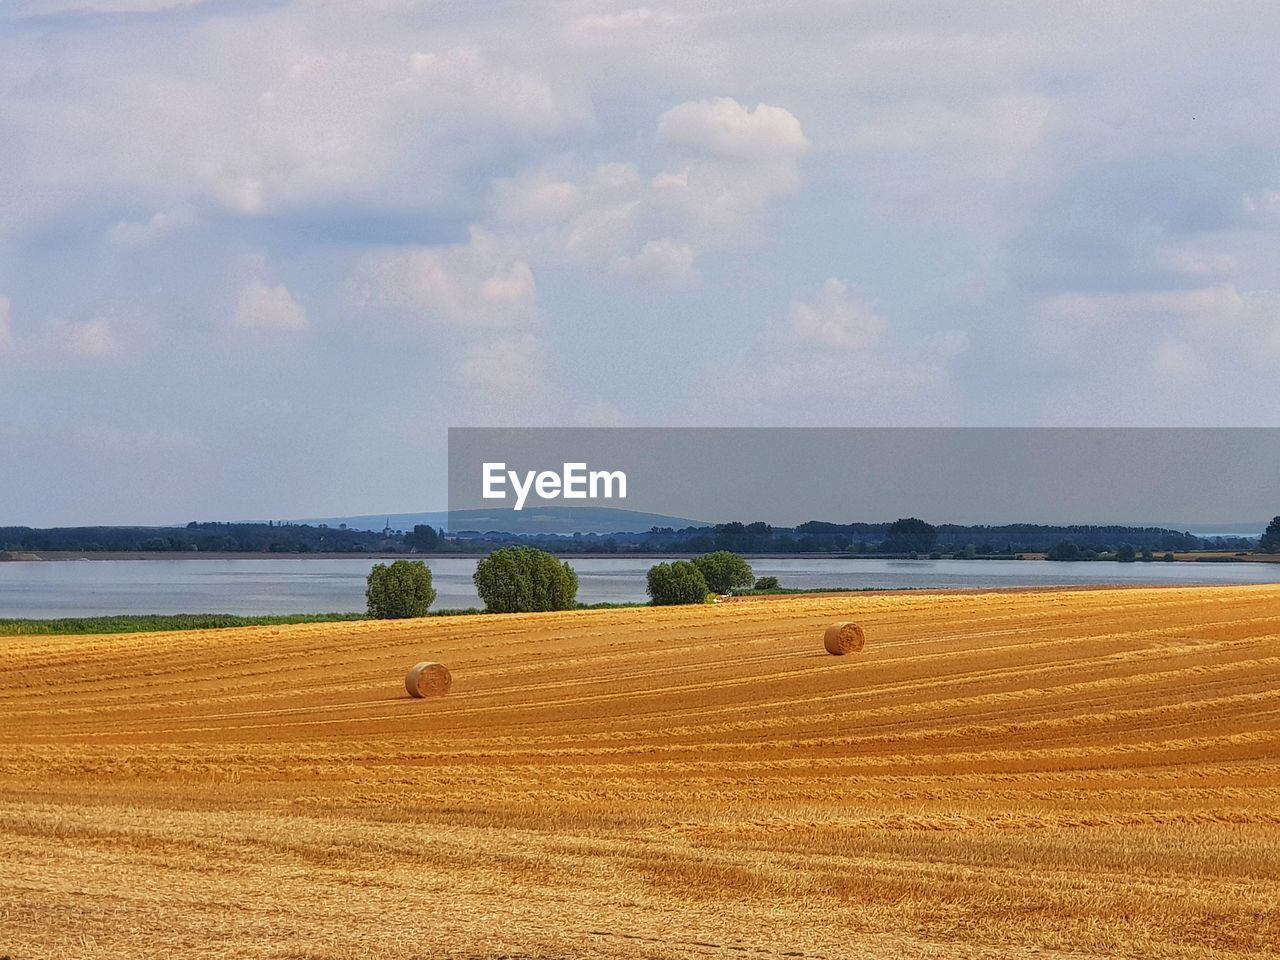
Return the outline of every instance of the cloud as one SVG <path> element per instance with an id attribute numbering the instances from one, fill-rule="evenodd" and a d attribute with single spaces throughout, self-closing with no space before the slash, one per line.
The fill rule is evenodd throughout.
<path id="1" fill-rule="evenodd" d="M 720 156 L 741 159 L 794 155 L 807 148 L 809 144 L 796 117 L 786 109 L 761 103 L 751 110 L 729 96 L 716 99 L 684 102 L 663 113 L 658 121 L 658 139 L 671 143 L 693 146 Z"/>
<path id="2" fill-rule="evenodd" d="M 500 221 L 512 224 L 537 226 L 564 222 L 581 210 L 587 202 L 587 190 L 575 183 L 552 178 L 548 173 L 540 171 L 498 181 L 495 187 L 493 203 L 496 215 Z"/>
<path id="3" fill-rule="evenodd" d="M 541 390 L 544 382 L 544 356 L 541 344 L 531 333 L 516 337 L 505 338 L 472 347 L 459 363 L 456 380 L 460 386 L 479 393 L 488 398 L 515 399 Z"/>
<path id="4" fill-rule="evenodd" d="M 198 221 L 193 209 L 182 207 L 167 211 L 159 211 L 145 221 L 119 221 L 108 231 L 108 239 L 112 244 L 123 247 L 140 247 L 153 243 L 174 232 L 190 226 Z"/>
<path id="5" fill-rule="evenodd" d="M 795 341 L 841 351 L 862 351 L 871 350 L 878 346 L 888 326 L 887 320 L 862 301 L 850 297 L 847 286 L 843 281 L 832 277 L 824 284 L 822 300 L 813 304 L 798 302 L 791 305 L 789 332 Z"/>
<path id="6" fill-rule="evenodd" d="M 362 268 L 365 302 L 409 310 L 421 315 L 423 320 L 479 328 L 514 328 L 529 323 L 536 314 L 537 291 L 533 271 L 526 261 L 508 253 L 500 238 L 476 227 L 468 243 L 442 247 L 426 247 L 381 252 L 367 255 Z"/>
<path id="7" fill-rule="evenodd" d="M 185 8 L 198 7 L 210 2 L 210 0 L 24 0 L 19 0 L 17 6 L 20 14 L 26 16 L 47 16 L 61 13 L 80 14 L 128 14 L 153 13 Z"/>
<path id="8" fill-rule="evenodd" d="M 6 297 L 0 295 L 0 353 L 4 353 L 12 347 L 13 342 L 11 322 L 11 301 Z"/>
<path id="9" fill-rule="evenodd" d="M 660 172 L 652 178 L 651 186 L 656 203 L 679 213 L 704 232 L 722 237 L 736 237 L 771 199 L 797 190 L 800 180 L 797 158 L 810 146 L 796 117 L 784 108 L 760 104 L 752 111 L 731 98 L 681 103 L 662 114 L 658 124 L 658 139 L 676 147 L 691 148 L 693 152 L 682 166 Z"/>
<path id="10" fill-rule="evenodd" d="M 784 109 L 760 104 L 753 112 L 726 97 L 716 101 L 686 102 L 664 113 L 658 121 L 657 136 L 678 149 L 664 158 L 684 162 L 677 168 L 645 174 L 637 163 L 619 158 L 568 172 L 564 158 L 553 168 L 532 169 L 497 181 L 490 201 L 494 220 L 488 227 L 535 258 L 540 257 L 584 265 L 609 265 L 616 272 L 682 286 L 697 279 L 692 265 L 700 252 L 709 247 L 743 242 L 756 216 L 771 199 L 795 190 L 801 182 L 796 158 L 808 143 L 793 116 Z"/>
<path id="11" fill-rule="evenodd" d="M 272 286 L 258 282 L 247 285 L 242 291 L 233 318 L 234 325 L 246 329 L 266 331 L 297 332 L 307 328 L 306 311 L 283 284 Z"/>
<path id="12" fill-rule="evenodd" d="M 1280 191 L 1268 188 L 1253 194 L 1245 194 L 1242 204 L 1245 213 L 1258 220 L 1264 222 L 1271 221 L 1280 218 Z"/>
<path id="13" fill-rule="evenodd" d="M 947 423 L 953 416 L 951 363 L 969 347 L 966 332 L 946 329 L 919 338 L 896 334 L 888 320 L 851 292 L 848 283 L 836 277 L 824 282 L 820 296 L 812 301 L 794 300 L 785 318 L 770 322 L 754 342 L 734 356 L 725 357 L 698 392 L 698 401 L 713 418 L 746 417 L 747 422 L 770 425 L 910 425 Z"/>
<path id="14" fill-rule="evenodd" d="M 1031 341 L 1063 381 L 1070 381 L 1081 399 L 1062 414 L 1068 418 L 1094 405 L 1105 409 L 1111 383 L 1123 383 L 1128 393 L 1141 394 L 1144 404 L 1132 412 L 1141 413 L 1147 406 L 1149 422 L 1178 424 L 1215 392 L 1266 379 L 1280 353 L 1280 293 L 1268 289 L 1242 290 L 1230 283 L 1179 290 L 1154 290 L 1115 294 L 1066 294 L 1048 298 L 1035 308 Z"/>
<path id="15" fill-rule="evenodd" d="M 474 46 L 452 45 L 437 32 L 398 32 L 386 13 L 340 14 L 320 22 L 306 4 L 271 6 L 252 15 L 205 16 L 199 11 L 148 28 L 126 17 L 117 32 L 85 26 L 74 44 L 51 55 L 49 62 L 11 60 L 0 78 L 0 129 L 21 146 L 5 173 L 24 182 L 23 212 L 39 218 L 70 200 L 89 202 L 115 191 L 138 203 L 230 211 L 244 217 L 261 217 L 330 202 L 417 209 L 450 202 L 480 162 L 502 157 L 525 138 L 551 132 L 585 115 L 587 98 L 571 90 L 560 97 L 536 68 L 521 68 Z M 125 225 L 116 236 L 127 242 L 139 233 Z M 3 51 L 14 57 L 26 48 L 16 42 Z"/>
<path id="16" fill-rule="evenodd" d="M 58 324 L 55 328 L 63 352 L 70 356 L 83 359 L 106 359 L 118 356 L 123 352 L 123 347 L 115 332 L 111 321 L 106 318 L 98 318 L 87 322 Z"/>
<path id="17" fill-rule="evenodd" d="M 494 215 L 490 229 L 510 247 L 522 250 L 525 257 L 581 265 L 604 265 L 623 252 L 652 203 L 636 165 L 624 161 L 596 164 L 571 177 L 545 170 L 528 171 L 496 182 L 491 203 Z"/>
<path id="18" fill-rule="evenodd" d="M 694 249 L 688 244 L 668 238 L 649 240 L 634 256 L 621 255 L 614 262 L 615 272 L 650 282 L 677 288 L 688 285 L 696 278 Z"/>
<path id="19" fill-rule="evenodd" d="M 569 22 L 566 29 L 571 38 L 581 41 L 603 41 L 642 31 L 668 28 L 679 22 L 679 17 L 671 12 L 642 7 L 627 9 L 615 14 L 590 15 L 577 18 Z"/>
<path id="20" fill-rule="evenodd" d="M 1061 294 L 1047 299 L 1039 307 L 1041 317 L 1048 322 L 1080 327 L 1105 326 L 1163 319 L 1189 319 L 1203 324 L 1216 325 L 1230 324 L 1244 316 L 1249 308 L 1247 300 L 1232 283 L 1180 290 L 1158 290 L 1127 293 Z"/>
<path id="21" fill-rule="evenodd" d="M 530 129 L 554 129 L 564 120 L 553 93 L 546 83 L 531 74 L 492 64 L 476 47 L 462 46 L 443 53 L 417 52 L 409 58 L 409 76 L 397 84 L 397 90 L 413 93 L 420 104 L 429 106 L 433 113 L 442 113 L 467 119 L 468 125 L 479 119 Z"/>

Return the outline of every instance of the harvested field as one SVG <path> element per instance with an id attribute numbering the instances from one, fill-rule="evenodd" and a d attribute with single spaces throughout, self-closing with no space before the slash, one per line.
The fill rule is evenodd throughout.
<path id="1" fill-rule="evenodd" d="M 17 960 L 95 958 L 683 958 L 1274 957 L 1280 940 L 1280 587 L 752 598 L 725 605 L 278 626 L 131 635 L 0 637 L 0 952 Z M 405 695 L 405 666 L 425 659 L 448 663 L 455 683 L 447 699 L 417 700 Z M 867 632 L 864 652 L 834 658 L 823 650 L 823 631 L 835 620 L 856 620 Z"/>

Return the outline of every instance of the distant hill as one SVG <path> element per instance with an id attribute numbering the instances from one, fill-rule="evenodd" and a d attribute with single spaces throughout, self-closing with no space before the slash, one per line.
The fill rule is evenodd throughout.
<path id="1" fill-rule="evenodd" d="M 350 529 L 380 531 L 389 525 L 391 529 L 409 531 L 416 525 L 428 525 L 454 533 L 465 530 L 498 531 L 516 534 L 599 534 L 648 532 L 653 527 L 687 528 L 711 526 L 705 522 L 670 516 L 616 508 L 586 507 L 529 507 L 523 510 L 500 509 L 390 514 L 304 519 L 295 522 L 315 525 L 322 523 L 334 528 L 344 524 Z"/>

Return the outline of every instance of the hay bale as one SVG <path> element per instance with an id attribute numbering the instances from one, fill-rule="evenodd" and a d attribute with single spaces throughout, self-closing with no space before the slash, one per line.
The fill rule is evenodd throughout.
<path id="1" fill-rule="evenodd" d="M 433 662 L 420 662 L 411 668 L 406 676 L 405 685 L 408 693 L 415 698 L 429 698 L 442 697 L 448 694 L 452 685 L 452 677 L 448 668 L 441 664 Z"/>
<path id="2" fill-rule="evenodd" d="M 838 622 L 830 625 L 827 629 L 824 636 L 824 646 L 829 654 L 838 656 L 861 651 L 865 644 L 865 636 L 863 630 L 856 622 Z"/>

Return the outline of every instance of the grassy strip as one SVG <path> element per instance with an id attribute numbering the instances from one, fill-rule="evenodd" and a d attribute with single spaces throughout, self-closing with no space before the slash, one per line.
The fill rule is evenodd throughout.
<path id="1" fill-rule="evenodd" d="M 129 615 L 77 618 L 43 619 L 0 619 L 0 636 L 104 634 L 214 629 L 250 626 L 280 625 L 369 620 L 367 613 L 335 613 L 247 616 L 219 614 Z M 429 611 L 427 617 L 441 617 L 482 614 L 481 608 L 447 608 Z M 601 603 L 577 604 L 577 609 L 590 610 L 615 609 L 646 606 L 646 603 Z"/>
<path id="2" fill-rule="evenodd" d="M 82 618 L 42 619 L 0 619 L 0 636 L 36 635 L 100 634 L 214 629 L 249 626 L 278 625 L 368 620 L 366 613 L 335 613 L 253 616 L 242 616 L 225 614 L 128 615 Z M 450 616 L 482 613 L 478 608 L 463 609 L 443 609 L 429 612 L 428 616 Z"/>

